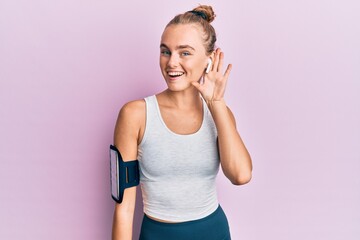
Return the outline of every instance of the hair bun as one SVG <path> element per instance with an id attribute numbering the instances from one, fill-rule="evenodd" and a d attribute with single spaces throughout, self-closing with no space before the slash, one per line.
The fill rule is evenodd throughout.
<path id="1" fill-rule="evenodd" d="M 205 5 L 201 5 L 197 7 L 192 10 L 193 11 L 200 12 L 204 14 L 205 14 L 207 19 L 206 20 L 210 23 L 214 20 L 216 16 L 211 6 Z"/>

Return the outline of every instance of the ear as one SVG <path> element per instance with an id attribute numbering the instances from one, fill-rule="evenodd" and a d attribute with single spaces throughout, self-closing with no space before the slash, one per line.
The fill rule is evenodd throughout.
<path id="1" fill-rule="evenodd" d="M 209 73 L 212 67 L 212 62 L 211 58 L 208 58 L 208 63 L 207 67 L 205 71 L 205 73 Z"/>
<path id="2" fill-rule="evenodd" d="M 216 53 L 216 49 L 209 55 L 209 59 L 210 57 L 212 61 L 214 61 Z"/>
<path id="3" fill-rule="evenodd" d="M 210 54 L 208 56 L 207 64 L 205 68 L 206 69 L 205 72 L 208 73 L 211 69 L 213 61 L 214 61 L 216 50 L 214 51 Z"/>

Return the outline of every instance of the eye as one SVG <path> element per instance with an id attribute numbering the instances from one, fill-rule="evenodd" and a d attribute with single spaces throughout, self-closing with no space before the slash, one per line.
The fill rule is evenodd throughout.
<path id="1" fill-rule="evenodd" d="M 190 52 L 189 52 L 185 51 L 187 52 L 182 52 L 181 55 L 183 56 L 187 56 L 191 55 Z"/>
<path id="2" fill-rule="evenodd" d="M 169 50 L 161 50 L 161 54 L 165 56 L 170 56 L 171 54 Z"/>

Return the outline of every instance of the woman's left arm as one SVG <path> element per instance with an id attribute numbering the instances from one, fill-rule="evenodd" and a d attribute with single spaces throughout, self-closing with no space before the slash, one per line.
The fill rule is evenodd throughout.
<path id="1" fill-rule="evenodd" d="M 232 183 L 236 185 L 240 185 L 248 183 L 251 179 L 252 173 L 252 163 L 250 155 L 245 146 L 236 128 L 236 122 L 234 117 L 230 109 L 226 105 L 224 100 L 218 101 L 208 102 L 209 108 L 214 119 L 218 134 L 218 144 L 220 156 L 221 164 L 223 171 L 225 175 Z"/>
<path id="2" fill-rule="evenodd" d="M 224 94 L 228 77 L 232 67 L 231 63 L 228 67 L 223 75 L 222 70 L 224 54 L 222 53 L 220 49 L 217 49 L 212 56 L 214 59 L 214 63 L 210 72 L 204 75 L 204 80 L 203 84 L 196 82 L 192 83 L 198 90 L 206 101 L 214 120 L 218 134 L 218 142 L 221 165 L 225 175 L 234 185 L 240 185 L 245 184 L 250 181 L 252 174 L 252 160 L 236 128 L 236 121 L 231 111 L 227 106 L 224 99 Z"/>

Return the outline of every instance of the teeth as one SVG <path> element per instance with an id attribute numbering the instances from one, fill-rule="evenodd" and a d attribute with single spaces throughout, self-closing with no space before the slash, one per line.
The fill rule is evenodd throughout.
<path id="1" fill-rule="evenodd" d="M 175 76 L 173 77 L 177 76 L 180 76 L 184 74 L 183 72 L 168 72 L 169 77 L 170 76 Z"/>

